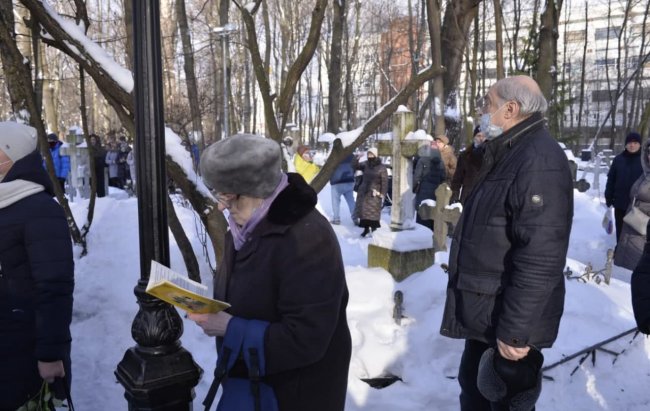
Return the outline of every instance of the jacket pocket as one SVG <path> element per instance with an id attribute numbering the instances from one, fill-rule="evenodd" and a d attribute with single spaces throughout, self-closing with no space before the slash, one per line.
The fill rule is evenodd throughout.
<path id="1" fill-rule="evenodd" d="M 456 286 L 456 316 L 459 322 L 467 329 L 473 332 L 483 335 L 492 333 L 494 328 L 493 319 L 497 317 L 495 310 L 497 297 L 501 292 L 501 280 L 499 276 L 483 275 L 466 275 L 460 274 Z"/>

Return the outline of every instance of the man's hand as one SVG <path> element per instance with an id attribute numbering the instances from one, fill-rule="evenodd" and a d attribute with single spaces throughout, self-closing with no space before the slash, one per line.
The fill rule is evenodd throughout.
<path id="1" fill-rule="evenodd" d="M 53 362 L 46 362 L 38 361 L 38 370 L 40 375 L 42 379 L 49 383 L 53 383 L 56 377 L 65 377 L 65 372 L 63 362 L 61 360 Z"/>
<path id="2" fill-rule="evenodd" d="M 232 319 L 232 315 L 222 311 L 214 314 L 195 314 L 189 313 L 188 318 L 195 322 L 203 329 L 204 333 L 210 336 L 224 336 L 229 322 Z"/>
<path id="3" fill-rule="evenodd" d="M 526 357 L 530 349 L 528 346 L 524 347 L 515 347 L 508 345 L 497 338 L 497 345 L 500 355 L 504 358 L 512 361 L 516 361 Z"/>

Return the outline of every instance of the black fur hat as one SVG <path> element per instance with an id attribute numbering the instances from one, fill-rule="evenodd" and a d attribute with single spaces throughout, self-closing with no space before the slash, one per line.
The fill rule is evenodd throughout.
<path id="1" fill-rule="evenodd" d="M 504 400 L 508 400 L 510 411 L 528 411 L 532 410 L 541 393 L 542 374 L 541 370 L 544 358 L 540 351 L 531 347 L 527 356 L 518 361 L 513 361 L 503 358 L 494 348 L 490 348 L 484 352 L 480 360 L 477 378 L 477 386 L 482 395 L 491 402 L 500 402 Z"/>
<path id="2" fill-rule="evenodd" d="M 278 143 L 262 136 L 249 134 L 237 134 L 215 143 L 205 149 L 200 160 L 200 168 L 205 184 L 216 192 L 245 195 L 258 198 L 266 198 L 270 196 L 278 185 L 281 177 L 281 151 Z"/>

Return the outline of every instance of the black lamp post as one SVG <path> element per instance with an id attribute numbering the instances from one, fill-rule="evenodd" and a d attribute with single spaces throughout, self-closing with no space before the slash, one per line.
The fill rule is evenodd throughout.
<path id="1" fill-rule="evenodd" d="M 191 354 L 182 347 L 179 339 L 183 331 L 183 323 L 175 308 L 145 293 L 152 259 L 169 266 L 169 247 L 167 213 L 167 191 L 165 166 L 164 123 L 162 96 L 162 78 L 159 7 L 159 0 L 138 0 L 133 2 L 134 64 L 135 88 L 136 160 L 138 179 L 137 187 L 140 247 L 140 278 L 134 290 L 140 308 L 132 323 L 132 335 L 137 344 L 126 351 L 115 372 L 117 379 L 125 388 L 129 411 L 191 411 L 194 394 L 193 388 L 198 383 L 202 370 L 193 360 Z"/>

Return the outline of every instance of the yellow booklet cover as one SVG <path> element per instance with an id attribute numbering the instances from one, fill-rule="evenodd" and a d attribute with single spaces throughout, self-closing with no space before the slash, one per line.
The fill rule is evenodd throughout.
<path id="1" fill-rule="evenodd" d="M 191 313 L 216 313 L 230 307 L 230 304 L 210 298 L 208 287 L 192 280 L 173 271 L 167 267 L 157 262 L 152 260 L 149 281 L 146 290 L 147 293 Z"/>

